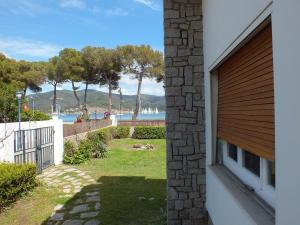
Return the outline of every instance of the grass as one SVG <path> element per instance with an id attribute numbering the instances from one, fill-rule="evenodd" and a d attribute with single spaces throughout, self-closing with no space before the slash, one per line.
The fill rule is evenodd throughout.
<path id="1" fill-rule="evenodd" d="M 99 188 L 101 197 L 101 212 L 99 216 L 101 224 L 116 225 L 162 225 L 166 224 L 165 220 L 166 190 L 166 161 L 165 140 L 144 140 L 122 139 L 112 141 L 109 147 L 109 152 L 107 158 L 99 160 L 92 160 L 86 164 L 77 166 L 80 169 L 90 174 L 99 184 L 86 187 L 78 196 L 91 189 Z M 58 197 L 61 193 L 58 190 L 42 186 L 36 189 L 31 195 L 24 198 L 0 215 L 1 224 L 18 225 L 16 224 L 29 225 L 42 224 L 51 214 L 53 209 L 56 204 L 65 204 L 66 207 L 70 206 L 74 199 L 62 199 Z M 131 147 L 135 144 L 149 144 L 154 145 L 154 150 L 150 151 L 146 150 L 142 151 L 136 151 Z"/>

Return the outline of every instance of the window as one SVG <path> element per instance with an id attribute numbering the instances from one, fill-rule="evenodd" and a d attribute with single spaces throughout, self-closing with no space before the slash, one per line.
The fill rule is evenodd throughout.
<path id="1" fill-rule="evenodd" d="M 260 177 L 260 157 L 253 154 L 249 152 L 245 151 L 244 152 L 244 167 L 250 171 L 257 176 Z"/>
<path id="2" fill-rule="evenodd" d="M 255 194 L 261 198 L 271 206 L 275 207 L 276 198 L 275 197 L 275 162 L 262 157 L 256 155 L 244 150 L 240 146 L 233 144 L 221 139 L 218 140 L 222 143 L 219 147 L 220 155 L 223 159 L 220 163 L 233 173 L 239 180 L 254 190 Z"/>
<path id="3" fill-rule="evenodd" d="M 270 185 L 274 187 L 275 187 L 275 162 L 273 161 L 268 161 L 268 181 L 269 185 Z"/>
<path id="4" fill-rule="evenodd" d="M 232 159 L 237 162 L 238 158 L 238 153 L 237 146 L 232 144 L 228 143 L 228 156 Z"/>

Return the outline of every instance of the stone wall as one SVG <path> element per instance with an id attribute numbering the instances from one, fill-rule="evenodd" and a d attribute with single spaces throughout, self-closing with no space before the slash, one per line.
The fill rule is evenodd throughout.
<path id="1" fill-rule="evenodd" d="M 96 120 L 84 121 L 80 123 L 68 124 L 64 124 L 63 127 L 63 136 L 66 137 L 72 136 L 88 132 L 102 128 L 112 125 L 113 121 L 109 119 L 99 119 L 101 120 Z"/>
<path id="2" fill-rule="evenodd" d="M 167 118 L 166 117 L 167 133 L 168 201 L 168 225 L 196 225 L 205 224 L 206 217 L 205 202 L 205 148 L 204 85 L 203 58 L 203 40 L 202 17 L 202 0 L 164 0 L 164 18 L 165 40 L 166 90 Z"/>
<path id="3" fill-rule="evenodd" d="M 121 120 L 123 121 L 118 121 L 118 126 L 165 126 L 165 120 L 138 120 L 134 121 L 130 120 Z"/>

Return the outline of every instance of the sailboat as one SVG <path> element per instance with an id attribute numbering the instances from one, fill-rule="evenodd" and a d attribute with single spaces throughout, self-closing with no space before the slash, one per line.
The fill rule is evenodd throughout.
<path id="1" fill-rule="evenodd" d="M 155 113 L 155 114 L 159 114 L 158 108 L 156 106 Z"/>

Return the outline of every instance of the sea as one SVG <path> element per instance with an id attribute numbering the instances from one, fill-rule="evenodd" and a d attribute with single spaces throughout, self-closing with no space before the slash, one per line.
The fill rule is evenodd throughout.
<path id="1" fill-rule="evenodd" d="M 138 116 L 138 120 L 165 120 L 165 112 L 158 112 L 160 113 L 146 114 L 139 114 Z M 78 116 L 78 114 L 63 114 L 58 117 L 63 120 L 63 122 L 67 123 L 71 123 L 75 121 Z M 130 113 L 126 114 L 118 114 L 117 117 L 118 120 L 131 120 L 132 118 L 132 114 Z M 90 113 L 90 119 L 101 119 L 104 117 L 103 114 Z"/>

